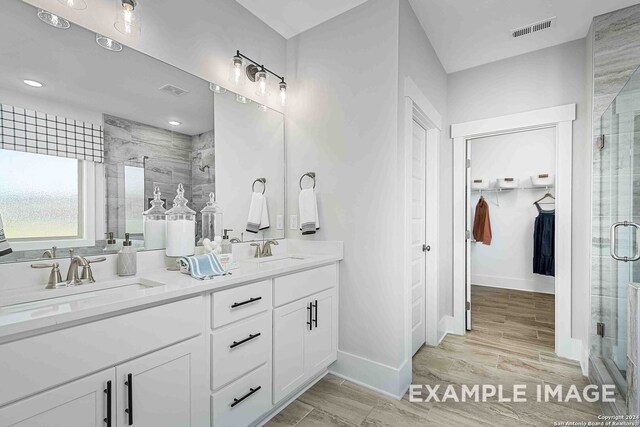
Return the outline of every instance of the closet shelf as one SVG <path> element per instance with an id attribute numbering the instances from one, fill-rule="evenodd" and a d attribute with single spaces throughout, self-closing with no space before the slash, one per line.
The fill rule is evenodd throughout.
<path id="1" fill-rule="evenodd" d="M 511 192 L 517 190 L 548 190 L 554 187 L 552 186 L 531 186 L 529 187 L 518 187 L 509 189 L 507 188 L 500 188 L 478 189 L 472 189 L 470 193 L 478 193 L 481 195 L 484 193 L 495 193 L 495 202 L 491 202 L 496 206 L 500 207 L 499 193 L 504 192 Z"/>

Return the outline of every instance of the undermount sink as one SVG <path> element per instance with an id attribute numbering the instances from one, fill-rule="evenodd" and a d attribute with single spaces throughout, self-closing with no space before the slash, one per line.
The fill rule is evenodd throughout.
<path id="1" fill-rule="evenodd" d="M 29 300 L 6 305 L 0 307 L 0 314 L 13 314 L 31 310 L 43 309 L 48 308 L 56 309 L 66 305 L 80 304 L 84 301 L 99 297 L 104 297 L 116 299 L 126 298 L 128 295 L 135 296 L 136 293 L 141 290 L 162 286 L 164 284 L 143 279 L 134 279 L 136 280 L 103 284 L 87 284 L 56 290 L 46 290 L 30 297 L 24 296 Z M 55 296 L 51 294 L 55 292 Z"/>
<path id="2" fill-rule="evenodd" d="M 267 266 L 272 267 L 285 266 L 295 262 L 304 260 L 306 258 L 294 256 L 289 256 L 287 257 L 282 257 L 273 259 L 267 258 L 257 260 L 259 266 Z"/>

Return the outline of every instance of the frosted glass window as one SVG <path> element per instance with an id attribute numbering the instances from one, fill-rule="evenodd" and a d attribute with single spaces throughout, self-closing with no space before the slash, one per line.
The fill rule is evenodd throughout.
<path id="1" fill-rule="evenodd" d="M 80 207 L 79 160 L 31 153 L 0 149 L 0 212 L 4 225 L 5 234 L 8 239 L 23 239 L 66 238 L 79 237 L 80 219 L 81 212 Z"/>
<path id="2" fill-rule="evenodd" d="M 144 205 L 144 168 L 129 166 L 125 166 L 124 170 L 125 176 L 125 208 L 126 232 L 132 234 L 143 234 L 142 212 L 145 210 Z"/>

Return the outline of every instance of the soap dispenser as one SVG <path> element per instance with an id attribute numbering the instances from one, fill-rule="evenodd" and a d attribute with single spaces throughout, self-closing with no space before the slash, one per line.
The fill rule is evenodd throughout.
<path id="1" fill-rule="evenodd" d="M 195 232 L 196 216 L 196 212 L 187 206 L 188 201 L 184 196 L 184 189 L 182 184 L 179 184 L 176 196 L 173 202 L 173 208 L 166 212 L 166 255 L 170 257 L 193 256 L 195 252 L 195 242 L 196 236 Z"/>
<path id="2" fill-rule="evenodd" d="M 119 276 L 129 276 L 137 274 L 137 256 L 135 248 L 132 247 L 132 243 L 130 240 L 129 233 L 125 233 L 125 238 L 122 249 L 118 252 L 117 265 L 117 272 Z"/>
<path id="3" fill-rule="evenodd" d="M 155 187 L 154 192 L 154 198 L 151 202 L 151 207 L 143 213 L 143 224 L 144 246 L 145 250 L 164 249 L 166 246 L 166 211 L 164 207 L 164 201 L 161 200 L 161 195 L 159 187 Z"/>
<path id="4" fill-rule="evenodd" d="M 109 232 L 107 233 L 106 233 L 108 237 L 106 243 L 106 247 L 105 245 L 104 251 L 116 251 L 118 248 L 117 242 L 114 237 L 114 233 L 113 232 Z"/>
<path id="5" fill-rule="evenodd" d="M 232 244 L 229 238 L 228 233 L 230 231 L 234 231 L 231 229 L 224 229 L 224 234 L 222 238 L 223 239 L 221 243 L 221 253 L 224 254 L 231 254 L 232 252 Z"/>
<path id="6" fill-rule="evenodd" d="M 222 213 L 220 207 L 215 201 L 215 196 L 213 192 L 209 194 L 209 200 L 201 211 L 202 217 L 202 240 L 207 239 L 214 242 L 214 237 L 222 235 Z"/>

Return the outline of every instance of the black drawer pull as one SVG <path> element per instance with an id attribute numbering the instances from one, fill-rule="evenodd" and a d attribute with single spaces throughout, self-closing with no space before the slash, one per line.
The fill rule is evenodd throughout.
<path id="1" fill-rule="evenodd" d="M 104 389 L 104 393 L 106 394 L 107 404 L 106 403 L 107 409 L 106 418 L 104 418 L 104 422 L 105 422 L 107 427 L 112 427 L 112 413 L 111 415 L 112 407 L 112 383 L 109 379 L 106 384 L 106 389 Z"/>
<path id="2" fill-rule="evenodd" d="M 250 388 L 249 392 L 243 396 L 239 398 L 234 398 L 233 401 L 230 406 L 233 408 L 235 406 L 251 396 L 262 388 L 259 386 L 255 388 Z"/>
<path id="3" fill-rule="evenodd" d="M 128 408 L 125 409 L 125 413 L 128 414 L 128 425 L 132 426 L 134 422 L 133 419 L 133 392 L 132 375 L 130 372 L 127 376 L 127 381 L 124 383 L 127 387 L 128 397 L 127 395 L 128 403 Z"/>
<path id="4" fill-rule="evenodd" d="M 315 315 L 313 320 L 314 324 L 314 328 L 315 326 L 317 329 L 318 323 L 317 325 L 318 315 L 318 302 L 316 299 L 314 303 L 313 302 L 313 306 L 315 309 Z"/>
<path id="5" fill-rule="evenodd" d="M 231 308 L 235 308 L 248 304 L 258 301 L 262 299 L 262 297 L 258 297 L 254 298 L 251 298 L 248 300 L 238 303 L 233 303 L 231 306 Z"/>
<path id="6" fill-rule="evenodd" d="M 307 325 L 309 326 L 309 330 L 313 330 L 313 320 L 312 307 L 312 303 L 309 303 L 307 307 L 306 306 L 308 313 L 308 318 Z"/>
<path id="7" fill-rule="evenodd" d="M 238 346 L 256 338 L 260 336 L 261 334 L 262 333 L 258 333 L 254 334 L 250 334 L 249 337 L 246 338 L 240 341 L 233 341 L 233 343 L 229 346 L 231 350 L 232 349 Z"/>

